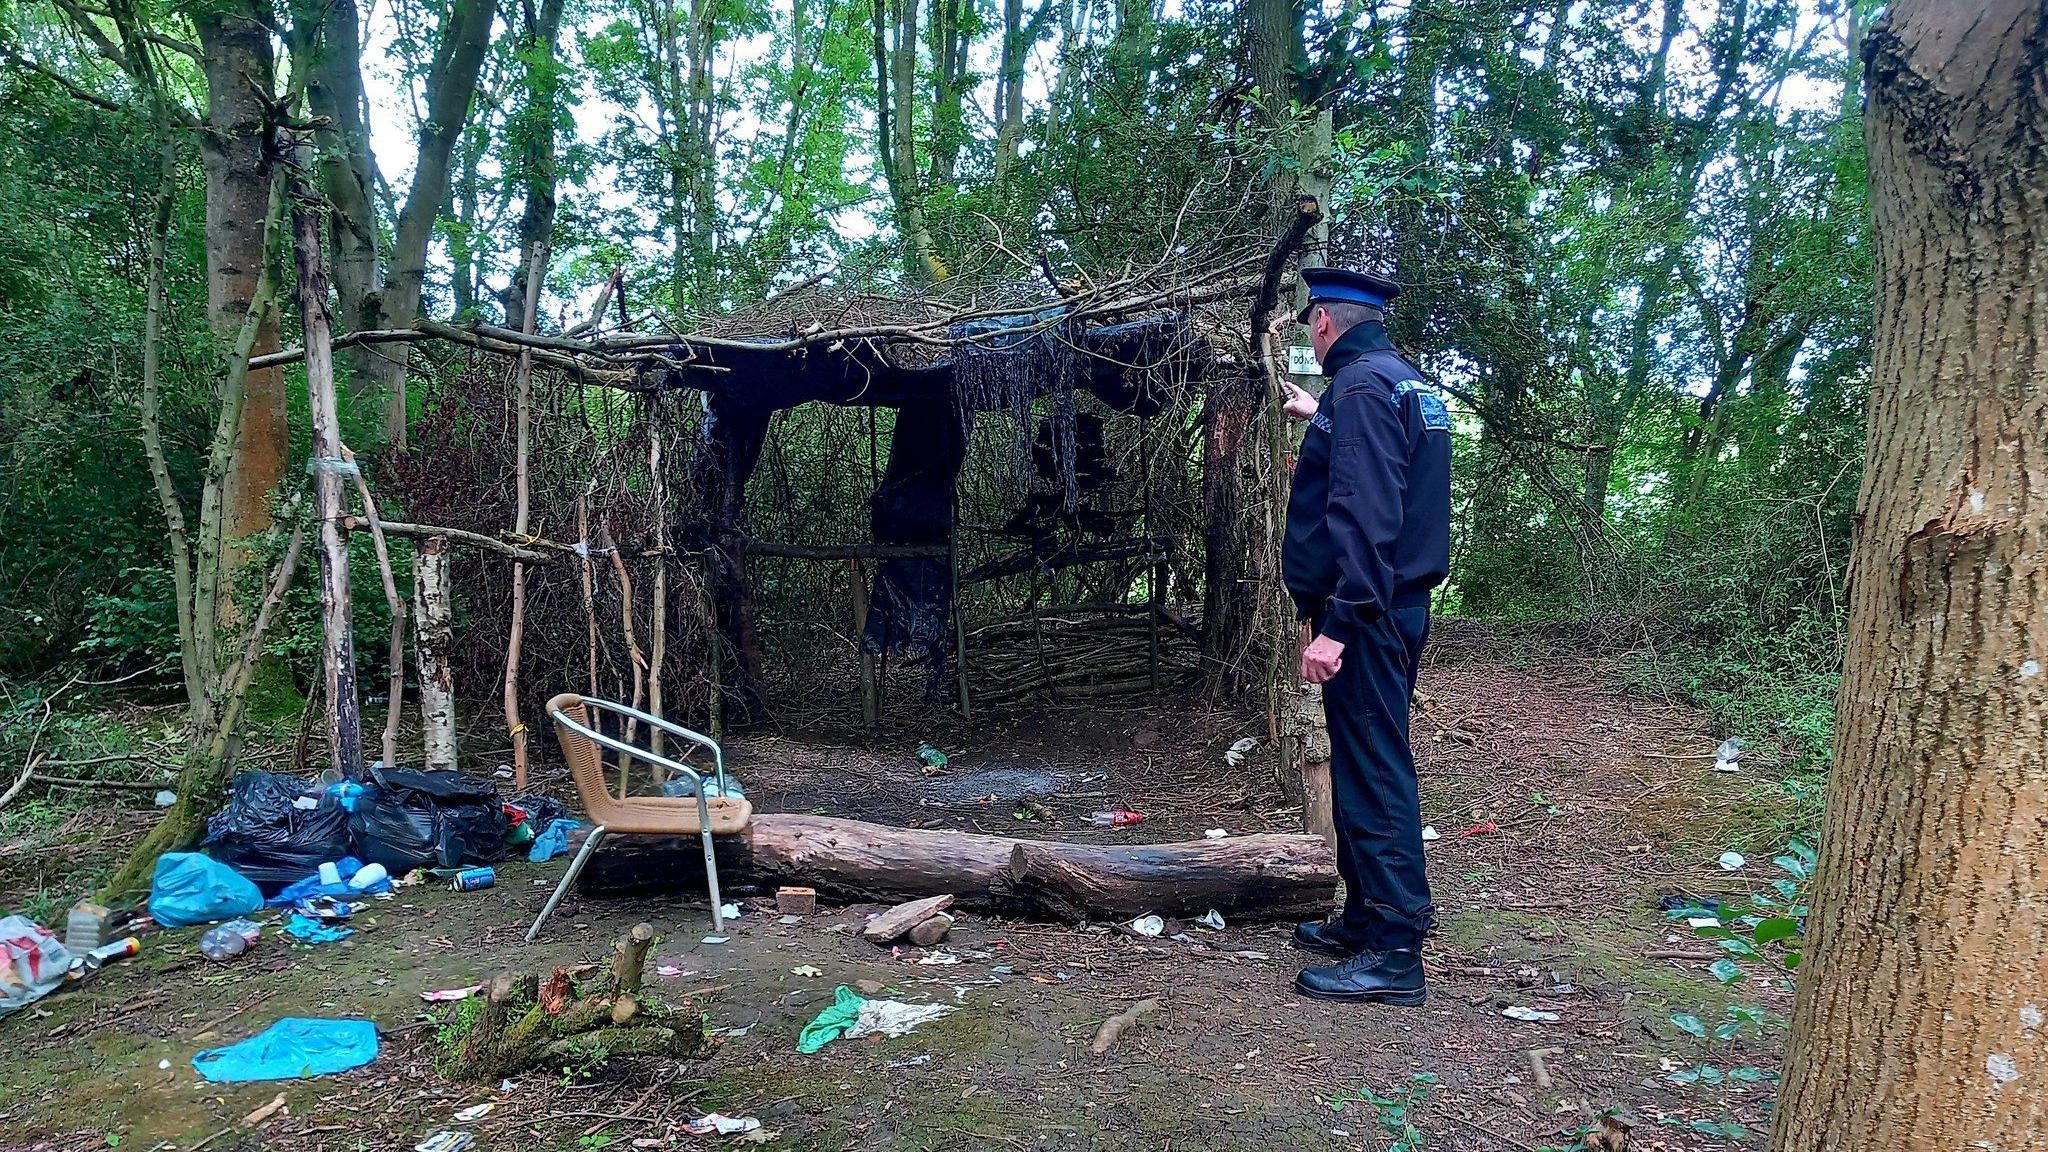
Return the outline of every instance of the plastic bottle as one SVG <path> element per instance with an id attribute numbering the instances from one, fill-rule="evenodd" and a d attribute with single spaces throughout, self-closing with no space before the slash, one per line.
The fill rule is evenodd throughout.
<path id="1" fill-rule="evenodd" d="M 98 947 L 105 941 L 110 914 L 106 907 L 87 901 L 81 901 L 72 908 L 69 914 L 65 936 L 65 947 L 75 954 L 82 954 Z"/>
<path id="2" fill-rule="evenodd" d="M 917 757 L 926 766 L 932 768 L 945 768 L 949 761 L 944 753 L 929 743 L 921 744 L 917 752 Z"/>
<path id="3" fill-rule="evenodd" d="M 198 947 L 207 960 L 222 961 L 240 955 L 251 947 L 260 933 L 260 926 L 254 922 L 246 919 L 238 919 L 216 925 L 201 936 Z"/>
<path id="4" fill-rule="evenodd" d="M 359 890 L 366 889 L 389 877 L 387 869 L 380 863 L 373 862 L 356 871 L 349 881 L 349 886 Z"/>
<path id="5" fill-rule="evenodd" d="M 1141 823 L 1145 818 L 1143 813 L 1132 810 L 1116 809 L 1096 812 L 1089 817 L 1090 823 L 1101 826 L 1126 827 Z"/>
<path id="6" fill-rule="evenodd" d="M 704 784 L 706 797 L 711 799 L 722 798 L 739 798 L 745 795 L 743 786 L 737 778 L 728 776 L 728 786 L 721 788 L 715 776 L 708 776 Z M 677 773 L 663 787 L 663 795 L 672 798 L 693 798 L 696 794 L 696 787 L 689 777 Z"/>

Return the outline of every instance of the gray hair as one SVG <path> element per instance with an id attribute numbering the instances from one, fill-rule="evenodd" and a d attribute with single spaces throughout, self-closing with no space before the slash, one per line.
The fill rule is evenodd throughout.
<path id="1" fill-rule="evenodd" d="M 1374 321 L 1383 321 L 1384 315 L 1381 309 L 1360 303 L 1338 300 L 1319 300 L 1312 303 L 1312 310 L 1321 310 L 1330 317 L 1335 333 L 1339 335 L 1358 324 Z"/>

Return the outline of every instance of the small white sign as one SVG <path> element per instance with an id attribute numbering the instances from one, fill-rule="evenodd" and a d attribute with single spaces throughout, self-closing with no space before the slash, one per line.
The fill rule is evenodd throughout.
<path id="1" fill-rule="evenodd" d="M 1319 375 L 1322 369 L 1310 345 L 1289 345 L 1288 350 L 1288 372 L 1293 375 Z"/>

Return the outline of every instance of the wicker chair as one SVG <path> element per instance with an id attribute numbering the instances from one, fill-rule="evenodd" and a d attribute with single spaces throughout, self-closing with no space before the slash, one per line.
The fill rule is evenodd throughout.
<path id="1" fill-rule="evenodd" d="M 525 938 L 531 943 L 600 843 L 608 835 L 701 836 L 714 929 L 723 931 L 720 890 L 713 845 L 713 835 L 729 835 L 745 830 L 753 809 L 744 797 L 731 796 L 720 745 L 712 738 L 625 705 L 566 692 L 551 699 L 546 707 L 581 800 L 594 826 Z M 704 776 L 690 766 L 600 732 L 593 720 L 594 710 L 630 719 L 711 751 L 720 796 L 706 797 Z M 695 782 L 695 797 L 628 796 L 629 764 L 636 759 Z M 609 749 L 618 755 L 617 794 L 606 782 L 602 750 Z"/>

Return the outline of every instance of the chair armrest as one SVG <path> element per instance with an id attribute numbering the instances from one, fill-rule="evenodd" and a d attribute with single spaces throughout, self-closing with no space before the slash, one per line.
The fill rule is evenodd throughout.
<path id="1" fill-rule="evenodd" d="M 614 702 L 585 697 L 587 707 L 599 707 L 635 719 L 692 743 L 709 749 L 713 754 L 715 772 L 721 791 L 729 791 L 730 787 L 723 761 L 722 746 L 710 737 L 683 726 L 632 707 Z M 649 762 L 662 766 L 672 765 L 673 761 L 657 760 L 644 750 L 635 748 L 632 753 Z M 701 793 L 702 776 L 692 771 L 691 776 L 698 781 Z M 607 747 L 619 750 L 618 744 L 606 743 Z"/>
<path id="2" fill-rule="evenodd" d="M 688 776 L 696 785 L 699 798 L 703 799 L 703 775 L 694 768 L 625 741 L 614 738 L 576 721 L 558 710 L 551 715 L 555 723 L 603 747 L 674 773 Z M 720 780 L 723 788 L 723 775 L 721 769 Z"/>

